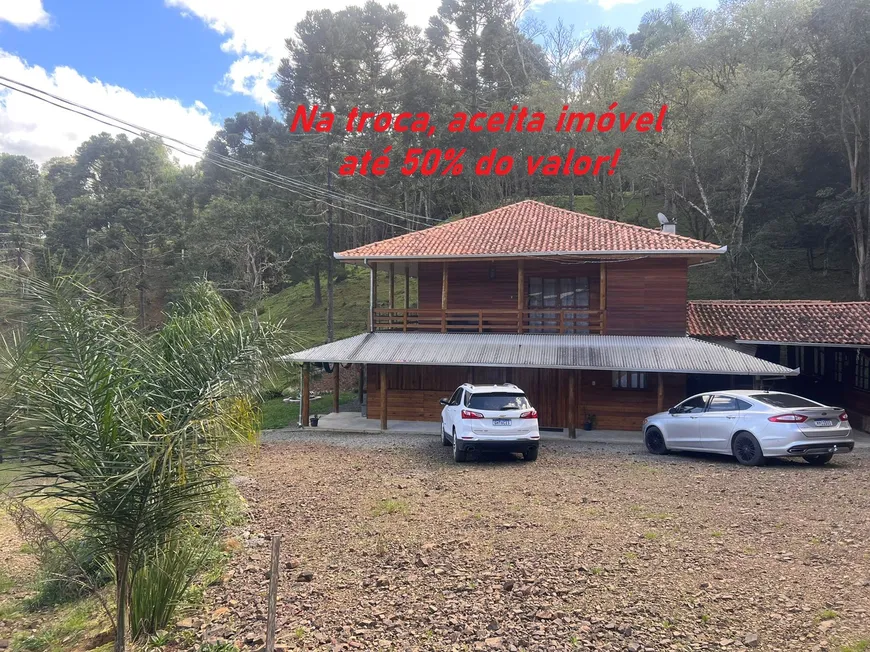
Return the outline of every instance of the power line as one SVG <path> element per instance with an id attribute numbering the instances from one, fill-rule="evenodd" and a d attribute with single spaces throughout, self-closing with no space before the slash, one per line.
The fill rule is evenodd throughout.
<path id="1" fill-rule="evenodd" d="M 105 121 L 77 110 L 56 103 L 23 90 L 15 88 L 0 81 L 0 85 L 35 98 L 62 109 L 87 117 L 103 124 L 138 136 L 141 132 L 124 126 Z M 263 178 L 249 174 L 244 171 L 232 166 L 225 165 L 217 161 L 211 160 L 212 164 L 245 177 L 271 185 L 283 190 L 295 193 L 313 201 L 323 201 L 318 197 L 302 192 L 297 189 L 293 189 Z M 353 214 L 411 232 L 411 230 L 393 223 L 354 211 L 346 207 L 336 207 Z M 163 143 L 165 146 L 188 156 L 195 156 L 190 152 L 185 150 L 181 147 Z M 1 76 L 0 79 L 7 79 Z"/>
<path id="2" fill-rule="evenodd" d="M 362 217 L 403 228 L 397 224 L 376 219 L 369 215 L 352 211 L 345 207 L 339 207 L 329 202 L 327 198 L 333 197 L 356 205 L 362 209 L 378 211 L 386 215 L 412 223 L 420 228 L 424 228 L 437 220 L 380 205 L 365 199 L 344 193 L 324 191 L 320 186 L 288 177 L 233 158 L 205 150 L 168 135 L 141 126 L 7 77 L 0 75 L 0 80 L 20 86 L 34 92 L 29 92 L 1 82 L 0 85 L 63 109 L 94 120 L 102 124 L 138 135 L 143 132 L 176 143 L 186 149 L 191 150 L 212 163 L 216 164 L 215 158 L 237 168 L 233 171 L 243 174 L 241 167 L 255 174 L 272 179 L 282 185 L 277 186 L 291 192 L 298 192 L 301 188 L 321 196 L 312 199 L 322 201 L 327 205 L 346 210 Z M 81 110 L 76 110 L 33 94 L 38 93 Z M 190 156 L 194 156 L 190 152 L 167 144 L 166 146 Z M 258 176 L 244 175 L 256 180 L 266 181 Z M 107 122 L 95 116 L 99 116 L 113 122 Z"/>

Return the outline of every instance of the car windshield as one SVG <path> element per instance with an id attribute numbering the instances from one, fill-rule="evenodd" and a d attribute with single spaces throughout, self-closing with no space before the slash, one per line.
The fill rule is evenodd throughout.
<path id="1" fill-rule="evenodd" d="M 479 393 L 477 394 L 471 394 L 466 404 L 470 408 L 487 411 L 511 410 L 528 409 L 530 404 L 527 398 L 524 394 L 509 393 Z"/>
<path id="2" fill-rule="evenodd" d="M 782 393 L 753 394 L 750 398 L 777 408 L 795 408 L 820 407 L 819 403 L 798 396 Z"/>

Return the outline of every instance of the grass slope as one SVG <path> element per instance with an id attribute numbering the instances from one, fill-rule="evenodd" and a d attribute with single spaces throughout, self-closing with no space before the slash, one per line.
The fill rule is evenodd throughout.
<path id="1" fill-rule="evenodd" d="M 259 312 L 262 317 L 274 320 L 284 320 L 288 329 L 295 333 L 302 346 L 313 346 L 326 341 L 326 280 L 324 276 L 321 281 L 323 298 L 322 306 L 314 306 L 313 284 L 310 280 L 299 283 L 265 299 L 262 303 Z M 335 339 L 340 339 L 367 331 L 369 303 L 369 273 L 367 269 L 348 265 L 335 283 L 334 306 Z M 404 306 L 404 277 L 397 274 L 395 281 L 396 306 Z M 378 296 L 384 302 L 388 296 L 389 284 L 386 274 L 380 273 L 378 277 Z M 416 296 L 416 279 L 411 279 L 411 297 Z"/>

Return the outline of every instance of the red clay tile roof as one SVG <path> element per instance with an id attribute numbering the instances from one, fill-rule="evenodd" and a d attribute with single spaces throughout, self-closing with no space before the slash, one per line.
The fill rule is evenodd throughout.
<path id="1" fill-rule="evenodd" d="M 692 336 L 725 338 L 754 342 L 816 343 L 870 345 L 870 302 L 790 301 L 691 301 L 688 305 L 688 334 Z"/>
<path id="2" fill-rule="evenodd" d="M 408 258 L 523 255 L 562 254 L 570 253 L 583 254 L 622 252 L 687 252 L 709 254 L 724 251 L 718 245 L 658 230 L 591 216 L 555 207 L 535 201 L 527 200 L 480 214 L 367 245 L 336 254 L 343 259 L 379 258 Z"/>

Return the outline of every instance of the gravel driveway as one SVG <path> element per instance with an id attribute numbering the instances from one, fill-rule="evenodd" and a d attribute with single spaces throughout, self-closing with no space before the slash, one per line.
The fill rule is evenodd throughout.
<path id="1" fill-rule="evenodd" d="M 761 468 L 745 468 L 726 458 L 688 454 L 653 457 L 633 445 L 611 446 L 546 440 L 538 462 L 526 463 L 505 455 L 457 466 L 435 436 L 393 434 L 358 435 L 273 430 L 257 453 L 237 460 L 238 484 L 249 503 L 252 521 L 237 537 L 240 546 L 221 585 L 212 589 L 201 633 L 207 638 L 227 638 L 257 648 L 264 633 L 270 533 L 283 535 L 277 641 L 293 649 L 480 650 L 730 650 L 751 647 L 763 650 L 861 650 L 870 637 L 870 451 L 863 449 L 820 469 L 801 462 L 775 461 Z"/>

